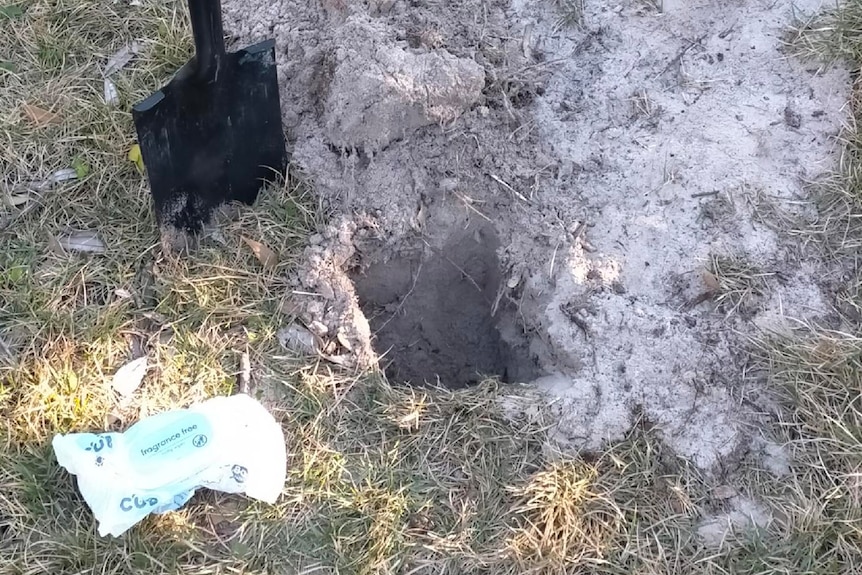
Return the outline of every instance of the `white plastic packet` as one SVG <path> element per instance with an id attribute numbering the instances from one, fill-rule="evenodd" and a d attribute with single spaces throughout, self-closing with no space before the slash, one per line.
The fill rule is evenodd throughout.
<path id="1" fill-rule="evenodd" d="M 243 493 L 252 498 L 274 504 L 283 488 L 286 477 L 286 448 L 282 429 L 265 407 L 248 395 L 238 394 L 227 397 L 216 397 L 185 409 L 169 411 L 139 421 L 123 433 L 80 433 L 54 436 L 52 445 L 59 464 L 76 477 L 79 490 L 96 517 L 100 536 L 120 535 L 151 513 L 163 513 L 183 507 L 200 487 L 231 493 Z"/>

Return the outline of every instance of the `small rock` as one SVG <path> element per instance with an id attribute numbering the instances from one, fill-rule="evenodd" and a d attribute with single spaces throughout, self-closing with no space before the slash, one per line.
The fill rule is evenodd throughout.
<path id="1" fill-rule="evenodd" d="M 299 125 L 300 121 L 300 116 L 296 113 L 292 111 L 286 111 L 283 115 L 283 123 L 286 127 L 290 128 L 294 128 Z"/>
<path id="2" fill-rule="evenodd" d="M 321 282 L 317 288 L 318 293 L 324 298 L 328 300 L 332 300 L 335 299 L 335 294 L 333 289 L 328 282 Z"/>
<path id="3" fill-rule="evenodd" d="M 124 418 L 121 412 L 114 410 L 105 415 L 105 428 L 110 429 L 120 426 L 124 423 Z"/>
<path id="4" fill-rule="evenodd" d="M 132 294 L 129 290 L 122 288 L 118 288 L 114 290 L 114 294 L 121 299 L 130 299 L 134 296 Z"/>
<path id="5" fill-rule="evenodd" d="M 282 328 L 275 334 L 281 346 L 287 350 L 308 354 L 312 354 L 316 352 L 317 345 L 315 335 L 303 327 L 296 324 L 293 324 L 285 328 Z"/>
<path id="6" fill-rule="evenodd" d="M 725 500 L 730 499 L 736 496 L 738 492 L 734 487 L 727 485 L 722 485 L 717 487 L 712 490 L 712 495 L 714 499 L 719 500 Z"/>
<path id="7" fill-rule="evenodd" d="M 319 321 L 315 320 L 310 323 L 308 327 L 309 331 L 321 338 L 328 334 L 329 330 L 326 325 Z"/>
<path id="8" fill-rule="evenodd" d="M 324 310 L 324 306 L 323 302 L 317 301 L 313 301 L 308 303 L 306 307 L 306 314 L 312 318 L 308 321 L 313 321 L 314 318 L 322 315 Z"/>
<path id="9" fill-rule="evenodd" d="M 796 129 L 801 126 L 801 115 L 788 105 L 784 110 L 784 115 L 785 123 L 790 127 Z"/>
<path id="10" fill-rule="evenodd" d="M 445 178 L 440 181 L 439 186 L 442 191 L 448 193 L 455 191 L 458 187 L 459 183 L 457 179 L 453 178 Z"/>
<path id="11" fill-rule="evenodd" d="M 353 347 L 348 338 L 343 328 L 339 328 L 337 332 L 337 336 L 336 337 L 341 346 L 349 352 L 353 352 Z"/>

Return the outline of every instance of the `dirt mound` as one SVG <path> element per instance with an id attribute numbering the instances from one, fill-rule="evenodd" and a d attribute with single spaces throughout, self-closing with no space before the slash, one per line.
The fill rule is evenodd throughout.
<path id="1" fill-rule="evenodd" d="M 243 44 L 274 35 L 278 43 L 283 109 L 295 160 L 338 215 L 331 229 L 315 240 L 296 282 L 307 293 L 306 320 L 319 323 L 342 348 L 340 357 L 363 367 L 383 356 L 394 379 L 419 380 L 435 377 L 462 386 L 483 374 L 536 383 L 559 410 L 558 438 L 578 448 L 594 448 L 623 435 L 639 416 L 656 423 L 668 445 L 706 469 L 753 449 L 751 427 L 771 409 L 747 371 L 739 334 L 765 327 L 780 328 L 785 317 L 829 318 L 816 281 L 817 264 L 805 261 L 800 247 L 776 229 L 780 218 L 802 217 L 810 207 L 803 183 L 834 167 L 848 84 L 845 70 L 810 70 L 782 54 L 781 37 L 800 11 L 817 9 L 816 3 L 738 1 L 727 7 L 708 2 L 623 2 L 615 7 L 539 1 L 370 0 L 366 2 L 225 1 L 226 26 Z M 714 255 L 733 257 L 757 278 L 757 289 L 740 290 L 746 302 L 729 310 L 706 297 L 719 279 L 704 271 Z"/>

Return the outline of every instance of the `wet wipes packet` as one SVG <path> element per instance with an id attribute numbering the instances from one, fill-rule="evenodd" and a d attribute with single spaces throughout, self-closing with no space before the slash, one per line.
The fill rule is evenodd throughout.
<path id="1" fill-rule="evenodd" d="M 79 490 L 96 518 L 100 536 L 120 535 L 151 513 L 163 513 L 180 508 L 202 487 L 229 493 L 243 493 L 249 497 L 273 504 L 282 491 L 286 477 L 286 451 L 283 430 L 264 406 L 248 395 L 239 394 L 227 397 L 216 397 L 184 409 L 173 410 L 142 419 L 124 432 L 57 434 L 51 443 L 59 464 L 76 477 Z"/>

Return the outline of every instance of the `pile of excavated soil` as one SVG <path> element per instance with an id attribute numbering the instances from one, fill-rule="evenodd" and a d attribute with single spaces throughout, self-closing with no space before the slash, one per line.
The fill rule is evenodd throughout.
<path id="1" fill-rule="evenodd" d="M 772 468 L 782 469 L 782 453 L 756 430 L 771 409 L 757 380 L 749 377 L 743 336 L 764 329 L 781 329 L 788 318 L 829 322 L 830 309 L 818 283 L 818 264 L 776 225 L 778 217 L 803 217 L 812 210 L 805 184 L 835 167 L 849 81 L 845 69 L 816 70 L 783 53 L 783 39 L 795 18 L 813 14 L 820 5 L 804 0 L 669 1 L 624 0 L 619 3 L 588 2 L 580 15 L 577 2 L 541 0 L 225 0 L 226 28 L 240 44 L 276 37 L 283 113 L 294 160 L 336 215 L 331 225 L 313 239 L 295 279 L 303 320 L 332 361 L 361 367 L 379 363 L 394 380 L 467 385 L 486 375 L 536 385 L 559 413 L 556 437 L 574 448 L 595 449 L 622 436 L 639 416 L 650 420 L 670 447 L 708 471 L 756 450 Z M 730 314 L 705 295 L 715 280 L 702 272 L 710 255 L 736 257 L 760 269 L 762 287 Z"/>

